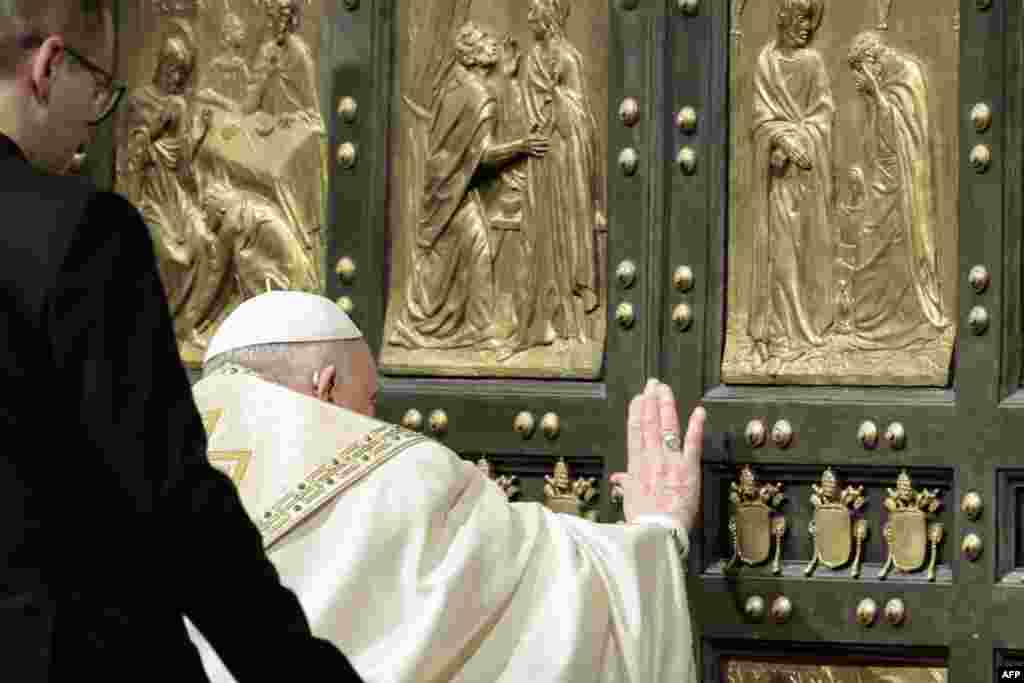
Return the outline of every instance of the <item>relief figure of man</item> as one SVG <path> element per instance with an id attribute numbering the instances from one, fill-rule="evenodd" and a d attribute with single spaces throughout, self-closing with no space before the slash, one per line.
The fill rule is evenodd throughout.
<path id="1" fill-rule="evenodd" d="M 326 222 L 325 201 L 327 173 L 326 128 L 321 116 L 316 71 L 312 50 L 300 34 L 302 3 L 298 0 L 266 0 L 270 37 L 259 47 L 240 110 L 252 121 L 257 135 L 268 139 L 262 154 L 272 158 L 283 153 L 295 155 L 289 164 L 287 175 L 268 170 L 278 165 L 256 156 L 249 162 L 260 169 L 255 175 L 260 176 L 267 170 L 272 193 L 302 243 L 306 256 L 316 269 L 322 286 L 324 275 L 322 271 L 325 246 L 322 230 Z M 295 147 L 296 140 L 305 132 L 316 138 L 316 142 Z M 278 131 L 286 131 L 280 141 L 270 137 Z"/>
<path id="2" fill-rule="evenodd" d="M 780 0 L 777 13 L 778 39 L 767 44 L 759 54 L 754 75 L 753 170 L 752 196 L 756 198 L 753 228 L 751 298 L 748 331 L 760 360 L 794 360 L 822 343 L 832 324 L 832 294 L 833 242 L 830 205 L 833 197 L 832 138 L 835 108 L 829 80 L 820 52 L 808 47 L 823 18 L 823 0 Z"/>
<path id="3" fill-rule="evenodd" d="M 246 101 L 243 108 L 246 113 L 261 111 L 278 118 L 278 124 L 285 128 L 298 120 L 323 130 L 323 124 L 320 112 L 315 67 L 311 50 L 303 38 L 297 34 L 301 19 L 301 8 L 298 0 L 271 0 L 267 3 L 268 15 L 273 34 L 259 49 L 251 76 Z"/>
<path id="4" fill-rule="evenodd" d="M 847 56 L 855 83 L 867 106 L 867 155 L 870 171 L 869 207 L 862 220 L 854 289 L 856 341 L 863 348 L 898 348 L 936 338 L 949 325 L 940 292 L 938 253 L 936 241 L 935 175 L 925 67 L 914 57 L 884 44 L 879 34 L 868 30 L 855 37 Z"/>
<path id="5" fill-rule="evenodd" d="M 234 111 L 240 108 L 246 97 L 250 79 L 250 73 L 244 54 L 246 39 L 246 25 L 239 15 L 233 12 L 227 12 L 223 18 L 221 42 L 226 51 L 214 58 L 206 68 L 206 72 L 202 87 L 197 94 L 197 99 L 230 111 Z"/>
<path id="6" fill-rule="evenodd" d="M 493 255 L 486 208 L 478 190 L 483 178 L 492 177 L 504 166 L 528 155 L 540 156 L 547 150 L 547 140 L 535 135 L 499 144 L 496 139 L 500 102 L 486 80 L 500 58 L 496 38 L 471 21 L 455 31 L 455 61 L 435 101 L 429 127 L 422 196 L 413 234 L 413 251 L 403 307 L 396 316 L 394 330 L 388 342 L 409 348 L 449 349 L 497 344 L 493 311 L 494 291 Z"/>

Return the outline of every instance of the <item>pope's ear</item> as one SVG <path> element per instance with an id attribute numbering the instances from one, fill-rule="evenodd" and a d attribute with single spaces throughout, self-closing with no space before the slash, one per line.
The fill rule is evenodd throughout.
<path id="1" fill-rule="evenodd" d="M 329 365 L 319 370 L 317 384 L 315 388 L 316 396 L 319 399 L 326 402 L 333 402 L 333 396 L 332 396 L 336 381 L 337 371 L 335 365 Z"/>

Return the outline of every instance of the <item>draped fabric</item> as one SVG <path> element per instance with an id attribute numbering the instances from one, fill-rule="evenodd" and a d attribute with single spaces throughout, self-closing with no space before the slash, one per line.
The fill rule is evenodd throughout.
<path id="1" fill-rule="evenodd" d="M 282 43 L 272 39 L 266 42 L 260 48 L 251 77 L 250 92 L 250 106 L 274 116 L 285 114 L 294 114 L 304 118 L 304 123 L 322 129 L 315 65 L 309 48 L 300 36 L 288 34 Z"/>
<path id="2" fill-rule="evenodd" d="M 278 210 L 268 202 L 257 198 L 242 198 L 239 203 L 229 208 L 222 229 L 226 236 L 233 244 L 233 253 L 238 290 L 243 300 L 251 298 L 270 290 L 317 292 L 318 287 L 317 274 L 300 245 L 296 240 L 292 229 Z"/>
<path id="3" fill-rule="evenodd" d="M 344 652 L 367 683 L 441 682 L 558 683 L 684 683 L 696 681 L 685 583 L 678 545 L 666 529 L 628 525 L 603 525 L 551 512 L 539 505 L 508 503 L 496 485 L 472 465 L 434 441 L 424 441 L 399 453 L 320 509 L 270 549 L 270 556 L 286 585 L 296 591 L 315 633 L 328 638 Z M 224 375 L 205 378 L 193 389 L 201 412 L 220 411 L 211 434 L 210 453 L 250 452 L 252 457 L 238 490 L 249 514 L 256 516 L 314 467 L 335 457 L 339 450 L 382 424 L 247 375 Z M 190 630 L 213 682 L 232 680 L 195 629 Z M 224 591 L 231 591 L 231 579 L 209 566 L 210 581 L 222 581 Z M 260 651 L 252 657 L 273 658 L 276 653 Z M 252 596 L 253 607 L 258 610 L 259 596 Z"/>
<path id="4" fill-rule="evenodd" d="M 474 180 L 492 138 L 497 118 L 497 102 L 481 77 L 460 66 L 455 66 L 431 115 L 422 194 L 403 309 L 397 316 L 390 342 L 414 348 L 455 348 L 473 346 L 486 341 L 492 333 L 494 291 L 493 258 L 486 213 Z"/>
<path id="5" fill-rule="evenodd" d="M 321 114 L 316 68 L 310 48 L 300 36 L 288 33 L 281 41 L 269 40 L 261 46 L 252 71 L 244 110 L 249 113 L 261 112 L 276 119 L 276 130 L 268 141 L 274 149 L 250 150 L 243 157 L 248 168 L 239 169 L 241 177 L 256 176 L 255 181 L 269 184 L 272 193 L 267 196 L 277 201 L 302 242 L 308 258 L 317 272 L 320 286 L 325 286 L 323 267 L 325 244 L 323 230 L 326 223 L 326 201 L 328 166 L 325 126 Z M 256 121 L 240 121 L 243 128 L 264 128 L 257 114 Z M 288 175 L 280 174 L 280 166 L 286 164 L 291 167 Z"/>
<path id="6" fill-rule="evenodd" d="M 869 210 L 863 225 L 855 282 L 857 343 L 866 348 L 902 346 L 936 337 L 950 323 L 944 314 L 939 283 L 939 267 L 935 232 L 936 226 L 934 169 L 926 83 L 921 65 L 911 57 L 893 52 L 885 61 L 879 83 L 880 101 L 871 106 L 868 136 L 872 175 Z"/>
<path id="7" fill-rule="evenodd" d="M 197 202 L 195 177 L 192 173 L 194 136 L 190 110 L 183 96 L 163 94 L 155 85 L 147 85 L 134 93 L 128 104 L 124 125 L 128 147 L 122 167 L 125 193 L 140 210 L 149 228 L 157 255 L 161 278 L 179 336 L 204 323 L 219 310 L 216 302 L 224 296 L 223 278 L 226 259 L 215 236 L 207 230 Z"/>
<path id="8" fill-rule="evenodd" d="M 603 195 L 602 176 L 598 170 L 597 127 L 584 87 L 585 74 L 581 54 L 564 39 L 552 42 L 550 56 L 542 45 L 535 45 L 526 60 L 524 80 L 525 102 L 528 122 L 533 129 L 549 138 L 550 147 L 543 157 L 529 159 L 523 221 L 523 239 L 531 246 L 533 271 L 529 289 L 531 297 L 519 316 L 518 346 L 525 347 L 552 343 L 556 338 L 587 342 L 591 336 L 586 317 L 599 306 L 596 251 L 596 234 Z"/>
<path id="9" fill-rule="evenodd" d="M 832 320 L 832 292 L 833 242 L 830 203 L 832 196 L 832 130 L 835 109 L 827 73 L 819 53 L 805 48 L 785 56 L 772 41 L 760 52 L 754 77 L 753 160 L 751 194 L 755 203 L 752 247 L 753 251 L 749 334 L 756 343 L 772 346 L 780 339 L 782 346 L 772 349 L 773 354 L 798 356 L 812 346 L 819 345 Z M 812 167 L 804 170 L 792 160 L 773 165 L 773 156 L 784 137 L 793 140 L 809 158 Z"/>

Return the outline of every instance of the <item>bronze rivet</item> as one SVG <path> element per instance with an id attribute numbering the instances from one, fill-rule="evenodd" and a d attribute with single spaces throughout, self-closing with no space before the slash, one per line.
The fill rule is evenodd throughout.
<path id="1" fill-rule="evenodd" d="M 687 134 L 691 134 L 696 131 L 697 121 L 697 114 L 695 109 L 691 106 L 684 106 L 678 111 L 676 118 L 676 125 L 681 131 Z"/>
<path id="2" fill-rule="evenodd" d="M 628 290 L 635 282 L 637 269 L 634 262 L 627 259 L 619 263 L 616 270 L 616 277 L 621 287 Z"/>
<path id="3" fill-rule="evenodd" d="M 678 8 L 685 14 L 692 16 L 697 14 L 699 4 L 698 0 L 677 0 Z"/>
<path id="4" fill-rule="evenodd" d="M 350 124 L 354 122 L 356 118 L 358 107 L 355 99 L 350 96 L 344 96 L 339 100 L 338 113 L 344 122 Z"/>
<path id="5" fill-rule="evenodd" d="M 793 608 L 792 603 L 788 597 L 784 596 L 779 596 L 773 601 L 770 612 L 772 620 L 778 624 L 782 624 L 788 621 L 791 617 Z"/>
<path id="6" fill-rule="evenodd" d="M 877 616 L 877 604 L 872 598 L 865 598 L 861 600 L 856 609 L 856 619 L 859 624 L 865 627 L 873 625 Z"/>
<path id="7" fill-rule="evenodd" d="M 428 417 L 430 431 L 436 435 L 440 436 L 447 432 L 449 423 L 445 410 L 437 409 L 430 413 L 429 418 Z"/>
<path id="8" fill-rule="evenodd" d="M 977 144 L 971 151 L 969 157 L 969 162 L 973 168 L 978 173 L 983 173 L 987 171 L 991 163 L 992 156 L 990 148 L 984 144 Z"/>
<path id="9" fill-rule="evenodd" d="M 791 425 L 787 420 L 781 419 L 776 422 L 771 431 L 771 440 L 776 447 L 784 449 L 790 445 L 793 437 L 793 430 Z"/>
<path id="10" fill-rule="evenodd" d="M 531 437 L 535 429 L 535 419 L 532 413 L 528 411 L 522 411 L 515 416 L 513 425 L 514 431 L 522 436 L 522 438 L 527 439 Z"/>
<path id="11" fill-rule="evenodd" d="M 618 324 L 624 329 L 630 329 L 635 323 L 635 313 L 633 305 L 628 302 L 623 302 L 617 305 L 615 313 Z"/>
<path id="12" fill-rule="evenodd" d="M 404 414 L 401 421 L 402 426 L 412 431 L 419 431 L 423 425 L 423 417 L 419 410 L 413 409 L 409 409 Z"/>
<path id="13" fill-rule="evenodd" d="M 970 521 L 977 521 L 980 517 L 983 510 L 983 503 L 980 495 L 974 491 L 970 491 L 964 495 L 961 505 L 961 509 L 967 516 Z"/>
<path id="14" fill-rule="evenodd" d="M 888 426 L 884 435 L 884 439 L 892 449 L 899 450 L 904 448 L 906 441 L 906 434 L 904 426 L 899 422 L 893 422 Z"/>
<path id="15" fill-rule="evenodd" d="M 338 162 L 343 168 L 350 169 L 354 167 L 356 163 L 356 158 L 357 154 L 355 145 L 351 142 L 345 142 L 338 146 L 337 156 Z"/>
<path id="16" fill-rule="evenodd" d="M 639 121 L 639 104 L 636 98 L 631 97 L 627 97 L 622 100 L 619 109 L 619 115 L 620 119 L 625 126 L 630 127 L 634 126 Z"/>
<path id="17" fill-rule="evenodd" d="M 694 282 L 694 274 L 692 269 L 686 265 L 681 265 L 675 269 L 672 280 L 673 286 L 679 291 L 684 293 L 689 291 L 693 288 Z"/>
<path id="18" fill-rule="evenodd" d="M 895 626 L 902 624 L 905 618 L 906 614 L 904 602 L 899 598 L 893 598 L 886 602 L 884 610 L 885 619 L 890 625 Z"/>
<path id="19" fill-rule="evenodd" d="M 692 311 L 690 305 L 685 303 L 680 303 L 673 308 L 672 319 L 678 332 L 684 332 L 689 329 L 692 323 Z"/>
<path id="20" fill-rule="evenodd" d="M 986 309 L 981 306 L 975 306 L 970 310 L 968 322 L 971 332 L 977 336 L 983 335 L 987 331 L 989 324 L 989 316 Z"/>
<path id="21" fill-rule="evenodd" d="M 764 424 L 760 419 L 755 419 L 748 422 L 745 432 L 745 439 L 748 445 L 752 448 L 756 448 L 760 447 L 765 443 L 766 437 L 766 429 Z"/>
<path id="22" fill-rule="evenodd" d="M 344 0 L 344 4 L 346 8 L 351 11 L 357 9 L 359 5 L 359 0 Z"/>
<path id="23" fill-rule="evenodd" d="M 356 268 L 354 261 L 350 257 L 346 256 L 339 259 L 335 269 L 337 274 L 344 283 L 351 283 L 354 279 Z"/>
<path id="24" fill-rule="evenodd" d="M 691 147 L 685 146 L 679 150 L 677 157 L 677 163 L 682 171 L 686 175 L 692 175 L 696 172 L 697 159 L 695 150 Z"/>
<path id="25" fill-rule="evenodd" d="M 618 160 L 620 168 L 625 176 L 631 176 L 635 174 L 637 170 L 639 157 L 635 149 L 627 147 L 620 152 Z"/>
<path id="26" fill-rule="evenodd" d="M 873 449 L 877 446 L 879 434 L 876 424 L 872 421 L 866 420 L 859 427 L 857 436 L 858 440 L 865 449 Z"/>
<path id="27" fill-rule="evenodd" d="M 354 303 L 352 299 L 348 296 L 341 296 L 337 301 L 337 305 L 347 314 L 351 315 L 354 310 Z"/>
<path id="28" fill-rule="evenodd" d="M 553 412 L 548 412 L 542 417 L 541 428 L 546 438 L 553 440 L 559 436 L 560 432 L 560 420 L 557 414 Z"/>
<path id="29" fill-rule="evenodd" d="M 750 597 L 745 601 L 744 612 L 748 619 L 755 621 L 760 621 L 763 619 L 765 611 L 765 601 L 761 596 L 755 595 Z"/>
<path id="30" fill-rule="evenodd" d="M 977 132 L 982 133 L 988 130 L 992 121 L 992 113 L 990 107 L 984 103 L 977 103 L 971 110 L 970 116 Z"/>
<path id="31" fill-rule="evenodd" d="M 990 283 L 990 274 L 985 266 L 980 264 L 972 267 L 968 277 L 969 283 L 978 295 L 986 291 Z"/>
<path id="32" fill-rule="evenodd" d="M 974 562 L 978 559 L 982 552 L 983 546 L 982 540 L 978 534 L 974 533 L 969 533 L 963 538 L 961 550 L 964 556 L 969 562 Z"/>

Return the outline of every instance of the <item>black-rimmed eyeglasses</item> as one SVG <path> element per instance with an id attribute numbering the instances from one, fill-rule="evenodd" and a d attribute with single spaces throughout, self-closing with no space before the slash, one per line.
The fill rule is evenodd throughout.
<path id="1" fill-rule="evenodd" d="M 65 45 L 63 49 L 90 72 L 94 79 L 96 86 L 93 100 L 94 112 L 94 118 L 89 123 L 94 126 L 103 123 L 115 110 L 128 86 L 116 82 L 112 74 L 93 62 L 77 51 Z"/>

